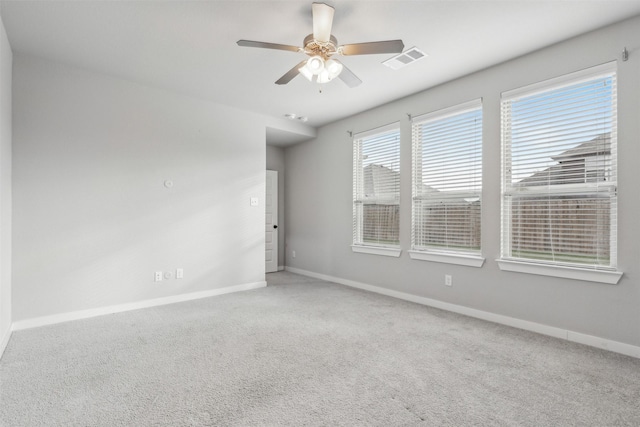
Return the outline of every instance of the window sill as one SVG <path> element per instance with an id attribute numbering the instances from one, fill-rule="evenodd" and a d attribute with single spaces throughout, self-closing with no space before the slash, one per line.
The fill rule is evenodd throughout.
<path id="1" fill-rule="evenodd" d="M 399 257 L 401 253 L 401 248 L 378 247 L 370 246 L 352 245 L 352 251 L 357 253 L 361 253 L 377 255 L 393 257 Z"/>
<path id="2" fill-rule="evenodd" d="M 412 259 L 444 263 L 460 265 L 474 267 L 478 268 L 482 266 L 486 258 L 478 255 L 474 255 L 450 253 L 441 253 L 422 251 L 417 251 L 413 250 L 408 252 L 411 259 Z"/>
<path id="3" fill-rule="evenodd" d="M 623 272 L 562 266 L 537 264 L 510 260 L 498 259 L 497 262 L 501 271 L 507 271 L 571 279 L 611 284 L 617 284 L 623 274 Z"/>

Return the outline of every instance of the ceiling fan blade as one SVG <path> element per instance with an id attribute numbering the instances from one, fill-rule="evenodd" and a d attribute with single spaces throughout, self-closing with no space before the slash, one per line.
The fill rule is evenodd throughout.
<path id="1" fill-rule="evenodd" d="M 312 6 L 313 28 L 313 36 L 315 40 L 322 42 L 326 42 L 330 41 L 331 32 L 334 13 L 334 8 L 323 3 L 313 3 Z"/>
<path id="2" fill-rule="evenodd" d="M 288 83 L 299 74 L 299 69 L 306 64 L 306 59 L 295 66 L 291 69 L 279 79 L 275 82 L 275 83 L 279 85 L 283 85 Z"/>
<path id="3" fill-rule="evenodd" d="M 389 40 L 387 41 L 383 41 L 363 43 L 343 45 L 340 49 L 343 55 L 356 55 L 373 54 L 396 53 L 400 53 L 403 51 L 404 47 L 402 40 Z"/>
<path id="4" fill-rule="evenodd" d="M 338 77 L 348 86 L 351 88 L 355 87 L 361 84 L 362 82 L 355 74 L 342 63 L 335 59 L 333 60 L 337 62 L 343 66 L 342 70 Z"/>
<path id="5" fill-rule="evenodd" d="M 297 52 L 301 50 L 299 47 L 294 46 L 271 43 L 255 41 L 245 40 L 240 40 L 236 42 L 240 46 L 246 47 L 265 48 L 270 49 L 283 50 Z"/>

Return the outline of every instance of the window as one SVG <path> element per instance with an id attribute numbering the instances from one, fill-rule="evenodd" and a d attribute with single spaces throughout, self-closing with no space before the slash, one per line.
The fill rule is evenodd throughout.
<path id="1" fill-rule="evenodd" d="M 617 147 L 616 78 L 615 65 L 607 64 L 602 66 L 502 94 L 502 147 L 503 151 L 502 190 L 502 259 L 547 265 L 599 270 L 616 270 L 617 195 L 616 190 L 616 153 Z"/>
<path id="2" fill-rule="evenodd" d="M 354 150 L 353 205 L 353 245 L 354 251 L 372 253 L 383 255 L 399 256 L 399 210 L 400 188 L 400 135 L 398 123 L 355 135 L 353 143 Z M 374 248 L 369 251 L 366 247 Z"/>
<path id="3" fill-rule="evenodd" d="M 472 102 L 414 118 L 412 124 L 413 168 L 412 178 L 413 194 L 412 217 L 412 258 L 465 264 L 480 267 L 483 261 L 480 257 L 481 243 L 482 140 L 482 100 Z M 443 255 L 463 257 L 472 260 L 471 264 L 449 258 Z M 435 258 L 426 254 L 436 255 Z"/>

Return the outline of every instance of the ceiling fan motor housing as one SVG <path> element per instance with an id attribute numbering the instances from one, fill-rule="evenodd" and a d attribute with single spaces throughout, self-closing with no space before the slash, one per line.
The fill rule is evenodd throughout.
<path id="1" fill-rule="evenodd" d="M 325 61 L 329 59 L 332 55 L 338 53 L 338 43 L 336 38 L 331 34 L 329 41 L 325 42 L 321 42 L 317 40 L 313 37 L 313 34 L 309 34 L 308 36 L 304 38 L 303 44 L 304 48 L 303 49 L 306 54 L 310 56 L 318 56 L 322 57 Z"/>

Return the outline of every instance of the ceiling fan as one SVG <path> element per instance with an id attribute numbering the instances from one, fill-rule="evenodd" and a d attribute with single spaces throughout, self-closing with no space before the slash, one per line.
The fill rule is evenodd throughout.
<path id="1" fill-rule="evenodd" d="M 240 40 L 236 43 L 240 46 L 273 49 L 304 53 L 310 57 L 299 63 L 281 77 L 275 83 L 279 85 L 283 85 L 288 83 L 300 73 L 309 80 L 321 83 L 326 83 L 338 77 L 351 88 L 357 86 L 363 82 L 350 70 L 339 61 L 333 58 L 334 54 L 347 56 L 354 55 L 395 53 L 402 53 L 404 46 L 402 40 L 391 40 L 343 45 L 338 45 L 337 40 L 331 33 L 334 12 L 334 8 L 324 3 L 312 3 L 313 33 L 305 37 L 303 41 L 303 47 L 247 40 Z"/>

